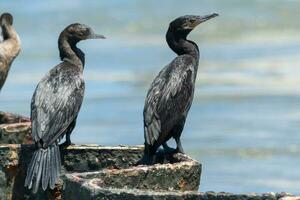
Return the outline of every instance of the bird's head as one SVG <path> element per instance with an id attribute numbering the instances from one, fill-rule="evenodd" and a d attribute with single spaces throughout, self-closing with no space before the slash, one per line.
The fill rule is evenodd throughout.
<path id="1" fill-rule="evenodd" d="M 219 15 L 215 13 L 213 13 L 213 14 L 201 16 L 195 15 L 187 15 L 179 17 L 174 20 L 170 23 L 169 28 L 173 32 L 177 32 L 186 35 L 190 33 L 195 27 L 204 22 L 217 16 Z"/>
<path id="2" fill-rule="evenodd" d="M 0 18 L 0 23 L 1 27 L 3 25 L 12 25 L 13 23 L 13 16 L 9 13 L 3 13 Z"/>
<path id="3" fill-rule="evenodd" d="M 93 29 L 87 25 L 78 23 L 73 23 L 75 24 L 72 24 L 67 27 L 62 31 L 61 36 L 63 36 L 67 37 L 69 42 L 74 42 L 76 43 L 82 40 L 91 39 L 104 39 L 106 38 L 102 35 L 94 33 Z"/>

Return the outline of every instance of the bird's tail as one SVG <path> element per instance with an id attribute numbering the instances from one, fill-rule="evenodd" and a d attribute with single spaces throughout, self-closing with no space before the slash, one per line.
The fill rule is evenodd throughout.
<path id="1" fill-rule="evenodd" d="M 61 163 L 59 147 L 57 144 L 54 144 L 45 149 L 41 148 L 35 151 L 33 155 L 32 159 L 27 169 L 27 175 L 25 181 L 25 187 L 28 187 L 30 190 L 33 186 L 33 192 L 35 193 L 37 192 L 39 187 L 40 181 L 42 182 L 42 187 L 44 191 L 47 189 L 48 185 L 53 190 L 60 174 Z"/>

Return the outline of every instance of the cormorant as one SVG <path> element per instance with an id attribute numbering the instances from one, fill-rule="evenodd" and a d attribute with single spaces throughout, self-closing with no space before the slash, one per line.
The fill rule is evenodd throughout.
<path id="1" fill-rule="evenodd" d="M 201 23 L 219 15 L 217 14 L 212 14 L 203 16 L 189 15 L 181 16 L 170 23 L 166 36 L 166 39 L 169 46 L 178 56 L 169 64 L 161 70 L 152 83 L 148 91 L 143 112 L 144 120 L 144 129 L 145 145 L 144 156 L 142 160 L 142 164 L 153 164 L 154 160 L 153 158 L 160 145 L 163 145 L 165 151 L 169 151 L 173 149 L 167 146 L 167 142 L 170 138 L 174 138 L 177 146 L 176 151 L 184 154 L 180 138 L 186 119 L 187 115 L 193 100 L 195 83 L 197 73 L 199 58 L 199 50 L 197 45 L 192 41 L 186 39 L 187 35 L 198 25 Z"/>
<path id="2" fill-rule="evenodd" d="M 19 53 L 21 48 L 20 46 L 21 44 L 19 37 L 17 33 L 13 27 L 13 17 L 11 14 L 7 13 L 3 13 L 0 18 L 0 24 L 2 31 L 2 36 L 3 40 L 0 44 L 0 90 L 1 90 L 4 84 L 8 74 L 10 67 L 12 63 Z"/>
<path id="3" fill-rule="evenodd" d="M 58 143 L 66 134 L 66 142 L 62 145 L 66 146 L 71 144 L 70 135 L 75 126 L 77 117 L 83 100 L 85 84 L 83 78 L 84 62 L 85 64 L 84 53 L 75 45 L 82 40 L 104 38 L 104 36 L 96 34 L 89 26 L 82 24 L 76 23 L 70 25 L 63 30 L 60 35 L 58 41 L 58 46 L 60 55 L 61 63 L 50 70 L 38 84 L 32 98 L 31 105 L 32 136 L 36 144 L 37 149 L 34 153 L 27 170 L 27 176 L 25 182 L 25 187 L 32 188 L 34 193 L 38 191 L 40 180 L 42 183 L 42 189 L 46 190 L 48 186 L 53 189 L 59 177 L 61 165 L 60 153 Z"/>

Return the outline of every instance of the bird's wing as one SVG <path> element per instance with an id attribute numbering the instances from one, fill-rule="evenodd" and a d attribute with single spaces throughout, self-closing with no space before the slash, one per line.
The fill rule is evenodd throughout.
<path id="1" fill-rule="evenodd" d="M 4 84 L 7 77 L 8 69 L 7 65 L 7 61 L 1 52 L 1 47 L 0 50 L 0 91 L 1 89 Z"/>
<path id="2" fill-rule="evenodd" d="M 57 66 L 56 69 L 51 70 L 49 74 L 40 82 L 36 89 L 32 99 L 31 106 L 32 134 L 35 141 L 39 141 L 41 140 L 47 145 L 51 145 L 48 143 L 54 142 L 61 137 L 64 132 L 68 127 L 73 120 L 77 117 L 80 107 L 82 103 L 84 92 L 84 82 L 81 76 L 81 74 L 71 70 L 58 70 L 60 66 Z"/>
<path id="3" fill-rule="evenodd" d="M 183 57 L 183 59 L 176 59 L 161 71 L 159 75 L 155 79 L 150 88 L 146 100 L 144 110 L 144 130 L 145 140 L 148 145 L 153 145 L 163 131 L 167 131 L 171 129 L 177 121 L 187 114 L 188 109 L 189 110 L 192 100 L 194 87 L 192 81 L 194 81 L 194 72 L 193 63 L 191 59 Z"/>
<path id="4" fill-rule="evenodd" d="M 154 80 L 151 85 L 146 98 L 143 115 L 144 115 L 144 132 L 145 142 L 150 145 L 152 145 L 159 136 L 159 135 L 161 131 L 161 124 L 159 116 L 157 110 L 157 104 L 158 104 L 161 97 L 162 90 L 164 86 L 166 83 L 166 79 L 165 74 L 166 68 L 164 68 Z"/>
<path id="5" fill-rule="evenodd" d="M 2 84 L 5 82 L 3 82 L 5 78 L 5 73 L 6 69 L 5 68 L 5 64 L 2 56 L 1 55 L 0 53 L 0 90 L 2 86 Z"/>

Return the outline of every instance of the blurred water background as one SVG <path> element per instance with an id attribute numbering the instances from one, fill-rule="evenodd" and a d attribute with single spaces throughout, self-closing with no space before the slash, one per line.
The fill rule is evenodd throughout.
<path id="1" fill-rule="evenodd" d="M 0 94 L 0 110 L 30 115 L 30 100 L 36 85 L 48 70 L 59 63 L 57 40 L 59 34 L 69 23 L 78 22 L 89 24 L 97 32 L 105 35 L 108 39 L 81 42 L 79 46 L 86 54 L 85 78 L 86 82 L 86 89 L 84 102 L 72 136 L 73 142 L 78 144 L 95 143 L 103 145 L 136 144 L 143 144 L 143 134 L 142 111 L 146 92 L 151 82 L 162 67 L 170 62 L 176 56 L 165 43 L 165 35 L 169 22 L 180 15 L 191 14 L 206 14 L 217 12 L 220 16 L 201 25 L 190 34 L 189 38 L 197 42 L 201 52 L 201 58 L 194 101 L 182 136 L 184 151 L 204 164 L 200 191 L 255 192 L 284 191 L 299 194 L 300 184 L 300 65 L 300 14 L 299 10 L 300 2 L 296 0 L 254 0 L 250 1 L 228 0 L 194 0 L 190 1 L 174 0 L 155 1 L 135 0 L 88 1 L 82 0 L 28 1 L 0 1 L 0 12 L 9 11 L 14 15 L 16 28 L 22 41 L 22 51 L 13 64 L 8 79 Z"/>

